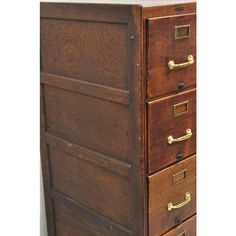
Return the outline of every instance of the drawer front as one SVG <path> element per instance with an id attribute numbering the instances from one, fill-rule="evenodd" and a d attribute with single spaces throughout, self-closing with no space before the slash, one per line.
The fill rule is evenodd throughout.
<path id="1" fill-rule="evenodd" d="M 196 156 L 193 156 L 177 164 L 155 174 L 149 177 L 149 200 L 148 204 L 149 216 L 149 236 L 158 236 L 162 235 L 167 232 L 172 228 L 180 224 L 191 216 L 195 214 L 196 210 Z"/>
<path id="2" fill-rule="evenodd" d="M 195 216 L 191 218 L 179 226 L 172 230 L 168 233 L 163 236 L 196 236 L 196 216 Z"/>
<path id="3" fill-rule="evenodd" d="M 153 101 L 148 103 L 148 161 L 149 173 L 151 173 L 186 157 L 195 154 L 196 150 L 196 89 L 191 89 L 191 90 L 183 92 L 177 95 L 173 95 L 168 97 Z"/>
<path id="4" fill-rule="evenodd" d="M 173 16 L 151 19 L 148 20 L 148 58 L 147 60 L 148 64 L 148 68 L 147 95 L 149 98 L 181 90 L 188 87 L 194 86 L 196 83 L 196 14 L 189 14 L 187 15 Z M 188 56 L 192 55 L 192 59 Z"/>

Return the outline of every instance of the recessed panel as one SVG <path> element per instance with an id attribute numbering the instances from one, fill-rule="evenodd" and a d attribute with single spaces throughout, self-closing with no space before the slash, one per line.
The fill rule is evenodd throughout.
<path id="1" fill-rule="evenodd" d="M 110 157 L 129 162 L 130 157 L 129 153 L 130 149 L 130 140 L 129 111 L 128 106 L 80 94 L 76 92 L 46 85 L 44 86 L 45 104 L 45 111 L 47 122 L 47 131 L 51 134 L 65 139 L 79 145 L 83 146 L 99 153 L 104 154 Z"/>
<path id="2" fill-rule="evenodd" d="M 110 23 L 67 20 L 41 19 L 41 66 L 42 71 L 54 74 L 61 75 L 87 81 L 123 89 L 127 89 L 128 84 L 127 83 L 128 53 L 127 44 L 127 24 L 114 24 Z"/>

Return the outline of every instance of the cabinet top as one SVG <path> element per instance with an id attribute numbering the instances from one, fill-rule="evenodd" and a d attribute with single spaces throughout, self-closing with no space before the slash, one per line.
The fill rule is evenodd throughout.
<path id="1" fill-rule="evenodd" d="M 197 1 L 195 0 L 41 0 L 42 3 L 46 2 L 49 3 L 69 3 L 88 4 L 119 4 L 136 5 L 140 5 L 144 7 L 159 6 L 171 5 L 189 3 L 193 3 Z"/>

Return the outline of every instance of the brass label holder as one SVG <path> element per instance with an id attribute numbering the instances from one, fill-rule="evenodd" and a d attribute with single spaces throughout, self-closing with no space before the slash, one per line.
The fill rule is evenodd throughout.
<path id="1" fill-rule="evenodd" d="M 178 236 L 186 236 L 186 231 L 183 232 L 177 235 Z"/>
<path id="2" fill-rule="evenodd" d="M 176 117 L 184 114 L 188 112 L 189 108 L 189 101 L 186 101 L 173 105 L 173 113 L 174 117 Z"/>
<path id="3" fill-rule="evenodd" d="M 186 38 L 189 38 L 191 35 L 191 25 L 189 24 L 185 25 L 183 25 L 175 26 L 175 40 Z"/>
<path id="4" fill-rule="evenodd" d="M 175 185 L 181 183 L 186 180 L 187 176 L 187 168 L 185 168 L 185 169 L 173 175 L 172 178 L 173 185 Z"/>

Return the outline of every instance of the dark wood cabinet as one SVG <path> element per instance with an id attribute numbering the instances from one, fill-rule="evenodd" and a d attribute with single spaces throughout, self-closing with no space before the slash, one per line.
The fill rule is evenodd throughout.
<path id="1" fill-rule="evenodd" d="M 49 236 L 159 236 L 163 235 L 180 236 L 196 236 L 196 206 L 196 25 L 196 2 L 189 0 L 136 0 L 120 0 L 82 1 L 77 0 L 69 2 L 41 2 L 41 153 Z"/>
<path id="2" fill-rule="evenodd" d="M 155 100 L 148 102 L 148 149 L 148 163 L 149 173 L 154 172 L 176 162 L 176 160 L 180 160 L 186 157 L 188 157 L 196 153 L 196 89 L 192 89 L 180 93 Z M 182 142 L 168 143 L 168 137 L 171 136 L 174 138 L 180 137 L 186 135 L 187 130 L 191 130 L 192 136 L 188 139 Z"/>

